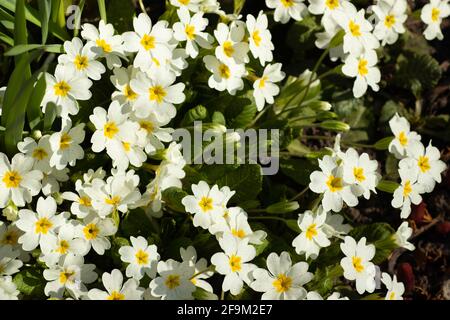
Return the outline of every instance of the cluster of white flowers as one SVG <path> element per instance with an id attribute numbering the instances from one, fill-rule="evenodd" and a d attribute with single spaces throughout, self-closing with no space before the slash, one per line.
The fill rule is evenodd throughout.
<path id="1" fill-rule="evenodd" d="M 422 200 L 421 194 L 433 192 L 436 182 L 441 183 L 441 174 L 446 168 L 445 163 L 440 160 L 440 153 L 438 149 L 432 145 L 431 140 L 426 148 L 422 143 L 420 135 L 415 132 L 410 130 L 410 125 L 407 119 L 396 114 L 389 122 L 390 128 L 395 136 L 389 146 L 389 150 L 399 160 L 399 175 L 401 179 L 401 185 L 395 190 L 392 205 L 395 208 L 401 208 L 401 218 L 405 219 L 411 214 L 411 204 L 419 205 Z"/>
<path id="2" fill-rule="evenodd" d="M 212 255 L 209 267 L 206 258 L 198 258 L 195 247 L 180 248 L 181 261 L 161 259 L 157 246 L 142 236 L 131 236 L 128 244 L 117 249 L 126 274 L 117 269 L 101 274 L 102 290 L 91 285 L 100 278 L 94 265 L 85 257 L 89 254 L 104 255 L 112 246 L 112 239 L 119 230 L 118 220 L 134 209 L 142 208 L 150 219 L 162 217 L 163 191 L 173 187 L 181 188 L 186 162 L 181 153 L 181 145 L 172 141 L 173 128 L 168 127 L 177 114 L 177 108 L 186 100 L 185 83 L 178 80 L 190 59 L 200 58 L 210 75 L 208 82 L 210 88 L 234 95 L 244 88 L 244 80 L 254 87 L 253 94 L 258 111 L 272 103 L 281 90 L 277 85 L 285 76 L 280 63 L 272 63 L 274 47 L 268 27 L 268 17 L 261 11 L 257 17 L 248 14 L 245 21 L 228 17 L 219 22 L 212 35 L 206 31 L 209 22 L 204 13 L 225 14 L 216 0 L 169 0 L 176 7 L 177 21 L 171 26 L 164 19 L 154 24 L 145 12 L 133 19 L 134 30 L 117 35 L 112 24 L 100 21 L 98 28 L 90 23 L 82 26 L 81 37 L 66 41 L 53 75 L 45 73 L 46 89 L 41 105 L 44 114 L 54 109 L 61 120 L 60 131 L 49 134 L 33 134 L 17 144 L 19 152 L 10 159 L 0 152 L 0 207 L 9 222 L 0 222 L 0 299 L 17 299 L 20 294 L 11 278 L 24 264 L 35 258 L 44 269 L 45 295 L 51 298 L 127 300 L 144 299 L 192 299 L 198 287 L 213 294 L 213 288 L 206 280 L 216 272 L 224 276 L 222 290 L 237 296 L 245 285 L 262 294 L 262 299 L 323 299 L 319 293 L 304 288 L 314 278 L 306 261 L 293 263 L 288 252 L 270 253 L 267 258 L 267 270 L 252 263 L 257 253 L 256 246 L 264 243 L 267 233 L 250 227 L 248 214 L 241 207 L 227 207 L 235 192 L 226 187 L 210 186 L 204 181 L 191 185 L 192 193 L 181 200 L 186 212 L 192 214 L 193 225 L 206 230 L 217 239 L 222 251 Z M 358 242 L 348 235 L 351 228 L 338 213 L 344 205 L 357 206 L 359 196 L 369 199 L 380 179 L 377 162 L 351 148 L 342 153 L 338 142 L 331 155 L 319 160 L 320 171 L 312 173 L 309 187 L 312 191 L 323 195 L 322 206 L 299 215 L 298 222 L 300 233 L 291 243 L 297 254 L 316 260 L 321 249 L 337 240 L 345 257 L 341 261 L 345 279 L 355 281 L 359 294 L 375 290 L 374 244 L 367 245 L 364 236 Z M 275 9 L 274 20 L 285 23 L 291 18 L 301 20 L 307 9 L 313 14 L 321 14 L 325 32 L 318 36 L 318 47 L 325 47 L 342 28 L 345 32 L 343 47 L 330 53 L 345 60 L 343 73 L 356 78 L 354 96 L 364 95 L 368 85 L 377 91 L 381 73 L 376 67 L 378 42 L 390 44 L 396 41 L 406 19 L 406 0 L 391 1 L 381 0 L 372 8 L 379 24 L 374 28 L 350 2 L 342 0 L 311 0 L 308 7 L 300 0 L 266 0 L 267 6 Z M 411 202 L 417 205 L 423 192 L 431 192 L 446 166 L 439 159 L 439 151 L 430 145 L 425 149 L 416 133 L 410 131 L 406 119 L 396 116 L 389 122 L 395 137 L 389 148 L 400 160 L 401 187 L 394 193 L 393 207 L 402 207 L 402 218 L 409 216 Z M 115 89 L 108 107 L 96 106 L 88 111 L 90 123 L 76 122 L 76 115 L 87 110 L 78 103 L 92 98 L 91 86 L 105 74 L 111 74 L 110 80 Z M 80 146 L 90 142 L 93 154 L 105 153 L 111 160 L 110 175 L 98 165 L 96 170 L 90 169 L 81 176 L 72 175 L 76 187 L 70 191 L 59 190 L 63 182 L 69 184 L 70 168 L 82 162 L 89 151 Z M 447 1 L 433 1 L 422 10 L 423 20 L 430 25 L 425 33 L 427 38 L 440 37 L 439 23 L 449 12 Z M 388 290 L 386 298 L 400 299 L 404 290 L 403 285 L 383 273 L 383 280 Z M 408 239 L 413 231 L 403 223 L 394 237 L 398 246 L 414 249 Z M 142 193 L 139 187 L 143 179 L 138 173 L 141 168 L 155 174 Z M 248 63 L 259 65 L 261 74 L 257 75 Z M 347 299 L 335 291 L 328 299 Z M 144 276 L 150 279 L 148 288 L 141 287 Z M 158 166 L 147 163 L 148 158 L 159 161 Z"/>

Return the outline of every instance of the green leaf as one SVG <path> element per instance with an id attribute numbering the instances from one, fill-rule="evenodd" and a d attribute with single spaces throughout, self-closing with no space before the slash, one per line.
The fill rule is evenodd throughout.
<path id="1" fill-rule="evenodd" d="M 189 110 L 185 115 L 181 123 L 181 126 L 186 127 L 192 125 L 193 125 L 194 121 L 201 121 L 207 118 L 208 116 L 208 110 L 203 105 L 199 105 Z"/>
<path id="2" fill-rule="evenodd" d="M 300 204 L 296 201 L 284 201 L 277 203 L 273 204 L 266 208 L 266 212 L 272 214 L 282 214 L 292 212 L 298 209 Z"/>
<path id="3" fill-rule="evenodd" d="M 128 214 L 125 215 L 120 224 L 120 229 L 124 235 L 128 237 L 131 236 L 136 236 L 140 235 L 144 237 L 148 235 L 150 230 L 152 230 L 152 226 L 148 216 L 146 214 L 141 208 L 137 208 L 139 209 L 130 210 Z"/>
<path id="4" fill-rule="evenodd" d="M 193 294 L 192 294 L 195 299 L 200 300 L 218 300 L 218 296 L 216 294 L 212 293 L 209 292 L 203 289 L 204 288 L 197 287 Z"/>
<path id="5" fill-rule="evenodd" d="M 253 91 L 248 91 L 246 96 L 237 97 L 233 97 L 227 107 L 225 111 L 225 115 L 229 128 L 244 128 L 252 122 L 255 117 L 257 110 L 256 105 L 252 96 Z"/>
<path id="6" fill-rule="evenodd" d="M 330 293 L 333 289 L 337 282 L 340 282 L 340 278 L 343 274 L 343 270 L 339 263 L 338 264 L 322 267 L 316 270 L 313 280 L 306 285 L 309 291 L 317 291 L 320 295 L 324 296 Z"/>
<path id="7" fill-rule="evenodd" d="M 288 219 L 284 221 L 287 227 L 297 233 L 301 233 L 301 231 L 298 225 L 298 220 L 294 219 Z"/>
<path id="8" fill-rule="evenodd" d="M 41 28 L 42 44 L 45 44 L 47 40 L 48 34 L 48 24 L 50 19 L 51 9 L 51 0 L 38 0 L 39 12 L 40 16 Z"/>
<path id="9" fill-rule="evenodd" d="M 45 73 L 41 73 L 37 82 L 34 88 L 28 103 L 27 110 L 27 116 L 30 129 L 34 129 L 40 121 L 42 117 L 41 109 L 40 105 L 43 98 L 45 94 L 46 85 L 45 78 Z"/>
<path id="10" fill-rule="evenodd" d="M 239 203 L 239 202 L 253 199 L 257 197 L 260 192 L 262 188 L 262 176 L 261 167 L 256 164 L 244 164 L 239 166 L 235 169 L 230 170 L 216 182 L 220 187 L 227 186 L 232 190 L 237 191 L 233 198 L 235 202 Z"/>
<path id="11" fill-rule="evenodd" d="M 269 245 L 269 241 L 266 239 L 264 239 L 262 243 L 254 246 L 256 250 L 256 256 L 258 256 L 262 254 L 268 247 Z"/>
<path id="12" fill-rule="evenodd" d="M 14 41 L 11 37 L 7 35 L 2 32 L 0 32 L 0 40 L 6 43 L 7 45 L 12 46 L 14 45 Z"/>
<path id="13" fill-rule="evenodd" d="M 28 298 L 39 298 L 43 299 L 45 297 L 44 293 L 44 289 L 47 282 L 43 279 L 42 271 L 35 267 L 23 268 L 19 273 L 14 276 L 13 281 L 19 291 Z"/>
<path id="14" fill-rule="evenodd" d="M 310 183 L 310 175 L 313 171 L 317 169 L 317 161 L 313 161 L 305 159 L 281 159 L 280 168 L 283 174 L 288 177 L 292 179 L 300 185 L 305 186 Z"/>
<path id="15" fill-rule="evenodd" d="M 99 11 L 101 19 L 102 20 L 106 23 L 105 24 L 107 23 L 107 18 L 106 9 L 105 0 L 97 0 Z"/>
<path id="16" fill-rule="evenodd" d="M 57 106 L 53 103 L 51 102 L 46 105 L 44 117 L 44 128 L 42 128 L 46 131 L 50 130 L 55 119 L 56 119 L 57 113 Z"/>
<path id="17" fill-rule="evenodd" d="M 166 206 L 167 206 L 171 209 L 177 212 L 185 212 L 185 208 L 183 204 L 181 202 L 184 197 L 188 195 L 186 192 L 179 188 L 175 187 L 171 187 L 165 190 L 164 190 L 162 194 L 162 198 Z"/>
<path id="18" fill-rule="evenodd" d="M 373 146 L 375 149 L 380 150 L 387 150 L 389 146 L 389 145 L 395 137 L 385 137 L 376 142 Z"/>
<path id="19" fill-rule="evenodd" d="M 378 190 L 389 193 L 394 193 L 395 190 L 400 186 L 397 182 L 385 180 L 381 180 L 376 187 Z"/>
<path id="20" fill-rule="evenodd" d="M 37 49 L 41 49 L 48 52 L 59 53 L 63 53 L 64 51 L 63 45 L 57 44 L 44 45 L 40 44 L 26 44 L 22 45 L 17 45 L 12 48 L 5 53 L 5 56 L 15 56 Z"/>

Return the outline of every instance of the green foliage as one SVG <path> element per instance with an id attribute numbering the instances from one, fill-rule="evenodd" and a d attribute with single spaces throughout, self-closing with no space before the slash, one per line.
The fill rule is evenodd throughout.
<path id="1" fill-rule="evenodd" d="M 44 288 L 46 284 L 42 274 L 42 270 L 34 267 L 27 267 L 29 268 L 24 268 L 18 273 L 14 276 L 13 281 L 19 291 L 26 296 L 36 298 L 45 298 L 44 292 Z"/>

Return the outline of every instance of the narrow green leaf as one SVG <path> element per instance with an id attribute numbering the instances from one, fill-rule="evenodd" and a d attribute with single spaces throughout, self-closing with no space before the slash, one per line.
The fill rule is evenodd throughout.
<path id="1" fill-rule="evenodd" d="M 31 50 L 40 49 L 44 50 L 48 52 L 59 53 L 63 53 L 64 51 L 63 45 L 59 44 L 51 44 L 47 45 L 37 44 L 24 44 L 20 45 L 17 45 L 12 48 L 5 53 L 5 56 L 14 56 L 22 54 L 31 51 Z"/>
<path id="2" fill-rule="evenodd" d="M 400 186 L 397 182 L 385 180 L 381 180 L 376 187 L 378 190 L 383 191 L 389 193 L 394 193 L 395 190 Z"/>
<path id="3" fill-rule="evenodd" d="M 21 45 L 27 45 L 28 41 L 28 35 L 25 14 L 25 0 L 17 0 L 16 2 L 15 19 L 14 24 L 15 22 L 14 37 L 14 46 Z M 24 71 L 22 75 L 23 79 L 29 79 L 31 75 L 31 70 L 29 65 L 26 65 Z M 24 54 L 24 55 L 16 57 L 15 60 L 16 64 L 22 60 L 26 60 L 28 63 L 28 54 Z"/>
<path id="4" fill-rule="evenodd" d="M 105 0 L 97 0 L 100 16 L 102 20 L 106 23 L 107 23 L 107 18 L 106 9 Z"/>
<path id="5" fill-rule="evenodd" d="M 382 139 L 381 139 L 378 141 L 373 145 L 375 149 L 380 150 L 387 150 L 389 146 L 389 145 L 394 138 L 395 137 L 386 137 Z"/>
<path id="6" fill-rule="evenodd" d="M 44 121 L 44 128 L 42 128 L 46 131 L 50 130 L 55 119 L 56 119 L 57 113 L 57 108 L 55 104 L 53 103 L 48 103 L 45 108 Z"/>
<path id="7" fill-rule="evenodd" d="M 42 44 L 45 44 L 47 40 L 48 34 L 48 24 L 50 19 L 51 9 L 51 0 L 38 0 L 39 11 L 40 15 L 41 28 Z"/>
<path id="8" fill-rule="evenodd" d="M 38 80 L 35 85 L 28 104 L 27 109 L 27 116 L 30 129 L 34 129 L 40 121 L 42 117 L 41 109 L 40 105 L 43 98 L 45 94 L 46 85 L 45 78 L 45 73 L 41 73 Z"/>
<path id="9" fill-rule="evenodd" d="M 7 45 L 12 46 L 14 45 L 14 40 L 9 36 L 1 32 L 0 33 L 0 40 L 6 43 Z"/>

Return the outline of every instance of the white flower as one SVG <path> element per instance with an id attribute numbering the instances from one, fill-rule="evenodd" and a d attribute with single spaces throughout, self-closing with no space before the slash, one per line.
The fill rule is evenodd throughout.
<path id="1" fill-rule="evenodd" d="M 132 79 L 134 79 L 139 71 L 139 69 L 133 67 L 132 65 L 127 68 L 115 68 L 113 71 L 113 75 L 109 78 L 117 90 L 113 92 L 111 98 L 115 100 L 119 101 L 120 105 L 123 105 L 127 103 L 131 105 L 137 100 L 138 94 L 132 90 L 130 84 Z"/>
<path id="2" fill-rule="evenodd" d="M 292 244 L 296 251 L 298 255 L 305 253 L 307 260 L 310 256 L 314 260 L 319 254 L 320 248 L 329 246 L 331 243 L 328 238 L 327 234 L 324 232 L 325 222 L 327 216 L 327 212 L 319 212 L 315 215 L 312 211 L 307 211 L 303 214 L 299 214 L 298 222 L 297 222 L 301 232 L 293 241 Z"/>
<path id="3" fill-rule="evenodd" d="M 450 6 L 448 1 L 434 0 L 430 0 L 430 2 L 423 7 L 421 11 L 421 19 L 427 26 L 424 32 L 424 35 L 427 40 L 432 40 L 436 38 L 441 41 L 444 37 L 440 28 L 443 19 L 450 15 Z"/>
<path id="4" fill-rule="evenodd" d="M 34 159 L 19 153 L 14 156 L 10 163 L 6 155 L 0 152 L 0 208 L 5 208 L 10 199 L 16 206 L 21 207 L 25 206 L 25 203 L 31 202 L 33 196 L 37 195 L 41 188 L 41 181 L 43 177 L 42 173 L 38 170 L 32 170 Z"/>
<path id="5" fill-rule="evenodd" d="M 142 71 L 150 69 L 151 65 L 172 58 L 172 53 L 168 42 L 172 39 L 173 33 L 172 29 L 168 28 L 168 22 L 162 20 L 153 25 L 149 15 L 142 13 L 133 19 L 134 32 L 126 32 L 122 35 L 124 42 L 125 51 L 132 52 L 138 52 L 134 60 L 134 66 L 141 69 Z"/>
<path id="6" fill-rule="evenodd" d="M 51 169 L 48 173 L 44 173 L 42 183 L 42 193 L 47 196 L 52 194 L 59 193 L 60 189 L 60 182 L 65 182 L 69 180 L 69 175 L 68 177 L 69 169 L 65 168 L 61 170 L 59 170 L 55 168 L 51 168 Z"/>
<path id="7" fill-rule="evenodd" d="M 359 56 L 366 51 L 378 48 L 380 44 L 376 37 L 371 32 L 373 28 L 370 22 L 366 20 L 364 16 L 365 12 L 362 8 L 359 12 L 351 2 L 344 2 L 342 5 L 343 9 L 335 13 L 335 20 L 341 27 L 345 31 L 343 47 L 344 52 Z"/>
<path id="8" fill-rule="evenodd" d="M 379 87 L 378 83 L 379 83 L 381 79 L 381 75 L 380 70 L 376 67 L 377 61 L 377 56 L 375 50 L 367 50 L 359 55 L 350 55 L 345 59 L 345 63 L 342 68 L 342 72 L 346 75 L 350 77 L 356 77 L 353 88 L 353 93 L 356 98 L 363 96 L 366 92 L 369 85 L 373 91 L 378 91 Z"/>
<path id="9" fill-rule="evenodd" d="M 325 234 L 329 237 L 338 236 L 348 234 L 348 232 L 353 229 L 352 228 L 349 224 L 343 224 L 344 218 L 342 215 L 338 214 L 333 214 L 329 213 L 326 218 L 324 230 Z M 317 212 L 319 212 L 324 209 L 320 205 L 319 208 Z"/>
<path id="10" fill-rule="evenodd" d="M 0 246 L 0 277 L 6 276 L 10 276 L 18 272 L 21 267 L 22 267 L 23 263 L 20 259 L 16 259 L 20 256 L 20 250 L 13 250 L 11 246 Z"/>
<path id="11" fill-rule="evenodd" d="M 399 173 L 401 180 L 401 185 L 394 191 L 393 198 L 390 204 L 395 208 L 401 208 L 401 218 L 406 219 L 410 215 L 411 211 L 411 203 L 418 205 L 422 201 L 422 197 L 420 195 L 424 191 L 422 186 L 417 183 L 417 175 L 408 168 L 409 167 L 399 168 Z"/>
<path id="12" fill-rule="evenodd" d="M 12 280 L 12 276 L 7 276 L 3 277 L 0 277 L 0 300 L 18 300 L 18 296 L 20 292 L 18 291 L 16 286 Z"/>
<path id="13" fill-rule="evenodd" d="M 151 290 L 151 294 L 156 297 L 160 297 L 164 300 L 193 300 L 192 294 L 195 290 L 195 285 L 192 283 L 191 278 L 194 274 L 194 267 L 188 262 L 181 263 L 170 259 L 166 261 L 159 261 L 157 268 L 158 273 L 160 276 L 152 280 L 149 286 Z"/>
<path id="14" fill-rule="evenodd" d="M 57 264 L 48 269 L 44 270 L 43 274 L 44 278 L 48 281 L 44 289 L 45 294 L 50 297 L 58 298 L 62 298 L 64 293 L 66 290 L 74 299 L 78 299 L 83 295 L 87 294 L 87 289 L 85 285 L 94 282 L 97 278 L 97 274 L 94 272 L 95 266 L 94 264 L 84 264 L 84 258 L 80 256 L 77 256 L 70 254 L 60 258 Z"/>
<path id="15" fill-rule="evenodd" d="M 399 282 L 397 282 L 397 278 L 395 274 L 392 279 L 388 273 L 382 273 L 382 278 L 381 280 L 388 290 L 387 294 L 386 292 L 385 300 L 403 300 L 402 294 L 403 295 L 405 291 L 405 289 L 403 283 Z"/>
<path id="16" fill-rule="evenodd" d="M 12 249 L 21 251 L 21 246 L 18 242 L 19 237 L 23 234 L 21 230 L 17 228 L 16 224 L 12 223 L 8 225 L 6 223 L 0 222 L 0 246 L 10 246 Z M 22 259 L 22 261 L 26 260 L 27 259 Z"/>
<path id="17" fill-rule="evenodd" d="M 375 246 L 371 244 L 366 245 L 366 238 L 364 237 L 360 239 L 358 243 L 350 236 L 345 236 L 344 243 L 340 243 L 340 247 L 345 256 L 340 263 L 344 271 L 344 277 L 348 280 L 356 280 L 356 288 L 358 293 L 362 295 L 365 291 L 372 293 L 375 289 L 375 276 L 376 272 L 375 265 L 369 260 L 372 260 L 375 254 Z"/>
<path id="18" fill-rule="evenodd" d="M 446 168 L 446 164 L 440 160 L 440 152 L 437 148 L 432 146 L 430 141 L 429 145 L 425 148 L 422 143 L 416 143 L 409 146 L 407 151 L 408 157 L 400 161 L 399 166 L 409 168 L 412 170 L 413 174 L 417 175 L 417 181 L 423 188 L 425 192 L 431 192 L 434 188 L 436 182 L 440 183 L 442 179 L 441 174 Z"/>
<path id="19" fill-rule="evenodd" d="M 180 254 L 183 262 L 187 262 L 196 269 L 194 271 L 196 276 L 191 278 L 191 282 L 197 287 L 204 289 L 204 290 L 212 293 L 213 289 L 211 285 L 205 280 L 211 277 L 215 273 L 211 270 L 207 271 L 207 259 L 203 258 L 197 260 L 197 254 L 195 249 L 192 245 L 187 248 L 180 248 Z"/>
<path id="20" fill-rule="evenodd" d="M 341 210 L 344 202 L 351 207 L 358 205 L 358 198 L 352 193 L 351 186 L 343 181 L 343 170 L 342 166 L 338 166 L 335 160 L 326 154 L 323 159 L 319 160 L 319 166 L 322 171 L 314 171 L 310 176 L 310 181 L 309 188 L 314 192 L 323 194 L 322 206 L 325 211 L 333 210 L 333 211 L 338 212 Z"/>
<path id="21" fill-rule="evenodd" d="M 377 4 L 371 7 L 371 8 L 375 15 L 378 22 L 375 27 L 373 33 L 378 39 L 382 41 L 382 47 L 386 44 L 392 44 L 396 42 L 398 38 L 398 34 L 401 34 L 405 32 L 404 24 L 407 18 L 406 12 L 408 7 L 407 0 L 398 0 L 391 4 L 388 1 L 380 0 Z"/>
<path id="22" fill-rule="evenodd" d="M 208 19 L 203 18 L 203 12 L 199 12 L 195 14 L 191 17 L 188 10 L 183 7 L 176 11 L 181 22 L 176 22 L 173 26 L 174 34 L 174 38 L 181 42 L 186 41 L 186 53 L 192 58 L 196 58 L 199 52 L 198 46 L 203 48 L 210 49 L 213 41 L 212 36 L 205 32 L 203 32 L 208 25 Z"/>
<path id="23" fill-rule="evenodd" d="M 218 42 L 218 45 L 215 50 L 215 54 L 218 59 L 227 63 L 243 64 L 249 61 L 248 53 L 249 49 L 248 43 L 244 42 L 245 32 L 245 27 L 240 23 L 232 23 L 229 28 L 225 23 L 219 23 L 216 30 L 215 29 L 214 34 Z"/>
<path id="24" fill-rule="evenodd" d="M 71 72 L 78 76 L 88 77 L 94 80 L 100 80 L 102 75 L 106 70 L 101 62 L 96 61 L 96 53 L 92 51 L 93 42 L 83 46 L 82 42 L 79 38 L 75 37 L 70 41 L 64 41 L 64 49 L 66 53 L 59 56 L 57 61 L 61 64 L 66 65 Z"/>
<path id="25" fill-rule="evenodd" d="M 50 166 L 54 167 L 59 170 L 64 169 L 68 164 L 74 167 L 76 161 L 84 158 L 84 149 L 79 145 L 84 141 L 85 135 L 84 128 L 85 124 L 81 123 L 72 128 L 72 120 L 66 119 L 60 132 L 52 134 L 49 139 L 50 145 L 53 153 L 50 159 Z"/>
<path id="26" fill-rule="evenodd" d="M 170 4 L 176 7 L 182 8 L 184 9 L 188 9 L 193 12 L 198 12 L 200 9 L 201 2 L 205 0 L 170 0 Z"/>
<path id="27" fill-rule="evenodd" d="M 71 115 L 77 115 L 79 108 L 77 100 L 88 100 L 93 96 L 89 90 L 92 85 L 92 81 L 83 76 L 78 76 L 71 70 L 67 67 L 62 65 L 57 65 L 56 67 L 54 76 L 47 73 L 45 74 L 46 88 L 45 94 L 41 103 L 42 112 L 46 114 L 48 102 L 56 104 L 57 115 L 63 118 L 67 118 Z"/>
<path id="28" fill-rule="evenodd" d="M 253 95 L 255 99 L 258 111 L 261 111 L 264 107 L 265 103 L 272 104 L 274 103 L 274 96 L 278 95 L 280 91 L 279 87 L 275 83 L 279 82 L 284 79 L 285 73 L 281 71 L 282 63 L 278 63 L 272 64 L 266 66 L 263 73 L 262 77 L 256 80 L 253 85 L 254 90 Z"/>
<path id="29" fill-rule="evenodd" d="M 47 173 L 51 170 L 49 163 L 52 154 L 51 147 L 49 141 L 49 134 L 41 137 L 37 143 L 33 138 L 27 137 L 21 142 L 19 142 L 17 146 L 20 152 L 24 153 L 27 157 L 32 157 L 34 160 L 33 168 L 42 172 Z"/>
<path id="30" fill-rule="evenodd" d="M 259 268 L 253 271 L 253 276 L 255 280 L 250 284 L 250 287 L 257 292 L 264 292 L 262 296 L 262 300 L 298 300 L 306 297 L 307 292 L 302 286 L 312 280 L 313 274 L 308 272 L 308 264 L 305 262 L 299 262 L 293 265 L 290 256 L 288 252 L 282 252 L 279 257 L 276 253 L 271 252 L 267 258 L 267 270 L 265 269 Z"/>
<path id="31" fill-rule="evenodd" d="M 172 134 L 175 130 L 171 128 L 161 128 L 166 125 L 170 122 L 169 118 L 163 121 L 158 120 L 154 113 L 150 113 L 148 117 L 143 118 L 139 118 L 131 115 L 131 120 L 138 123 L 140 127 L 139 130 L 138 137 L 143 140 L 141 144 L 145 146 L 144 149 L 147 154 L 152 154 L 158 150 L 164 149 L 164 144 L 161 142 L 168 142 L 172 141 Z"/>
<path id="32" fill-rule="evenodd" d="M 254 244 L 261 244 L 267 235 L 263 230 L 253 231 L 248 222 L 248 215 L 243 209 L 238 207 L 231 208 L 225 209 L 224 208 L 223 219 L 216 220 L 214 224 L 210 227 L 209 231 L 214 234 L 219 238 L 223 237 L 224 234 L 229 234 L 240 240 L 244 239 L 248 239 L 249 243 Z"/>
<path id="33" fill-rule="evenodd" d="M 306 300 L 324 300 L 324 298 L 318 293 L 314 291 L 309 291 L 306 297 Z M 341 297 L 339 292 L 335 292 L 328 296 L 326 300 L 349 300 L 349 298 L 347 297 Z"/>
<path id="34" fill-rule="evenodd" d="M 132 246 L 123 246 L 119 249 L 119 253 L 122 261 L 129 264 L 126 269 L 126 276 L 131 277 L 137 280 L 141 280 L 146 273 L 150 278 L 154 278 L 156 274 L 157 263 L 158 263 L 160 257 L 157 251 L 157 247 L 154 245 L 148 245 L 147 241 L 144 237 L 140 236 L 136 238 L 132 236 L 130 239 Z"/>
<path id="35" fill-rule="evenodd" d="M 135 175 L 133 170 L 131 170 L 126 173 L 121 171 L 117 174 L 108 178 L 106 182 L 99 179 L 94 179 L 91 186 L 86 188 L 86 193 L 90 195 L 93 208 L 102 219 L 117 210 L 125 214 L 128 210 L 128 207 L 141 198 L 141 195 L 137 187 L 139 183 L 139 176 Z"/>
<path id="36" fill-rule="evenodd" d="M 60 227 L 57 233 L 56 237 L 52 237 L 52 242 L 50 245 L 50 251 L 40 258 L 49 266 L 56 264 L 59 260 L 61 256 L 64 256 L 68 254 L 72 254 L 76 255 L 83 256 L 87 254 L 89 250 L 88 244 L 86 240 L 79 237 L 76 233 L 76 224 L 75 220 L 64 224 Z"/>
<path id="37" fill-rule="evenodd" d="M 36 213 L 27 209 L 23 209 L 19 211 L 19 219 L 16 223 L 17 227 L 25 233 L 17 240 L 25 251 L 32 251 L 39 245 L 41 250 L 45 253 L 51 252 L 52 243 L 55 241 L 56 236 L 55 234 L 56 230 L 66 222 L 67 217 L 67 213 L 56 214 L 57 206 L 56 201 L 51 197 L 44 198 L 40 197 L 37 202 Z"/>
<path id="38" fill-rule="evenodd" d="M 272 37 L 270 32 L 268 29 L 268 19 L 266 15 L 261 10 L 256 18 L 252 15 L 247 15 L 247 19 L 246 24 L 249 35 L 249 48 L 252 54 L 255 59 L 259 59 L 261 65 L 264 66 L 267 62 L 271 62 L 273 59 L 273 54 L 274 46 L 272 42 Z"/>
<path id="39" fill-rule="evenodd" d="M 306 10 L 306 6 L 303 2 L 303 0 L 266 0 L 266 4 L 268 8 L 275 9 L 274 15 L 274 19 L 276 22 L 280 22 L 284 24 L 288 22 L 292 18 L 295 20 L 299 21 L 303 19 L 302 16 L 303 12 Z"/>
<path id="40" fill-rule="evenodd" d="M 193 195 L 185 196 L 182 200 L 182 204 L 184 205 L 187 212 L 194 214 L 193 223 L 197 228 L 199 226 L 205 229 L 207 229 L 218 219 L 222 216 L 223 212 L 222 202 L 224 195 L 219 190 L 218 186 L 214 185 L 211 189 L 205 181 L 201 181 L 197 185 L 193 183 L 191 187 L 192 189 Z"/>
<path id="41" fill-rule="evenodd" d="M 82 219 L 86 217 L 90 214 L 96 213 L 92 206 L 92 201 L 91 197 L 87 194 L 85 189 L 82 185 L 81 180 L 76 180 L 75 187 L 78 194 L 71 192 L 66 192 L 62 193 L 61 197 L 65 200 L 72 201 L 71 208 L 70 210 L 72 214 Z"/>
<path id="42" fill-rule="evenodd" d="M 117 231 L 117 227 L 112 219 L 108 218 L 102 219 L 94 216 L 90 216 L 85 219 L 83 223 L 78 225 L 76 229 L 76 237 L 82 238 L 88 241 L 88 246 L 89 250 L 93 248 L 95 252 L 99 255 L 103 255 L 106 250 L 110 249 L 111 245 L 108 236 L 114 235 Z"/>
<path id="43" fill-rule="evenodd" d="M 251 272 L 256 268 L 255 264 L 247 263 L 255 258 L 256 252 L 255 248 L 248 244 L 248 239 L 239 240 L 229 234 L 225 234 L 219 241 L 220 246 L 224 252 L 215 253 L 211 258 L 211 262 L 216 268 L 217 272 L 225 276 L 222 285 L 222 290 L 225 292 L 230 291 L 231 294 L 235 295 L 239 294 L 243 287 L 244 281 L 248 284 L 250 283 L 250 278 Z"/>
<path id="44" fill-rule="evenodd" d="M 350 147 L 345 153 L 341 155 L 343 162 L 343 178 L 345 182 L 354 185 L 357 190 L 358 188 L 358 193 L 363 194 L 366 199 L 370 199 L 370 193 L 372 192 L 376 193 L 376 187 L 381 178 L 381 176 L 377 173 L 378 163 L 376 160 L 371 160 L 366 152 L 361 155 L 354 149 Z"/>
<path id="45" fill-rule="evenodd" d="M 212 74 L 209 79 L 208 82 L 209 87 L 221 91 L 227 90 L 231 95 L 235 95 L 237 91 L 244 89 L 244 83 L 242 79 L 247 73 L 244 64 L 236 64 L 232 62 L 224 62 L 211 55 L 208 55 L 203 58 L 206 67 Z"/>
<path id="46" fill-rule="evenodd" d="M 421 137 L 420 135 L 413 131 L 410 131 L 410 125 L 406 118 L 400 116 L 396 113 L 389 122 L 390 127 L 395 137 L 392 141 L 389 146 L 389 152 L 393 153 L 399 160 L 407 156 L 407 151 L 409 146 L 416 143 L 420 143 Z"/>
<path id="47" fill-rule="evenodd" d="M 181 104 L 185 99 L 185 95 L 183 92 L 186 86 L 182 83 L 174 83 L 176 79 L 175 75 L 171 72 L 163 71 L 161 70 L 150 77 L 143 73 L 138 73 L 135 79 L 131 80 L 131 87 L 139 96 L 133 107 L 136 116 L 140 118 L 146 118 L 153 112 L 159 121 L 166 121 L 175 117 L 176 111 L 174 104 Z"/>
<path id="48" fill-rule="evenodd" d="M 144 289 L 140 287 L 138 281 L 134 279 L 129 279 L 123 284 L 123 276 L 119 269 L 114 269 L 111 273 L 103 272 L 102 278 L 102 282 L 107 292 L 97 289 L 93 289 L 89 290 L 88 295 L 89 300 L 142 300 Z"/>
<path id="49" fill-rule="evenodd" d="M 408 222 L 404 221 L 399 227 L 394 236 L 395 241 L 399 247 L 401 247 L 407 249 L 411 251 L 415 250 L 415 246 L 411 243 L 407 241 L 411 236 L 413 232 L 413 229 L 409 227 Z"/>
<path id="50" fill-rule="evenodd" d="M 125 58 L 123 50 L 123 41 L 121 35 L 114 35 L 114 28 L 112 24 L 107 24 L 101 19 L 98 30 L 94 25 L 87 23 L 83 24 L 82 27 L 81 36 L 89 42 L 85 45 L 90 47 L 99 57 L 105 57 L 107 62 L 107 67 L 111 69 L 119 67 L 122 65 L 121 58 Z"/>

